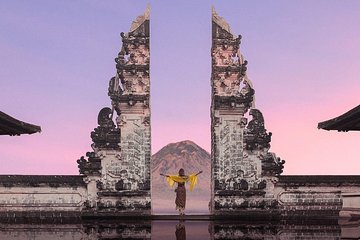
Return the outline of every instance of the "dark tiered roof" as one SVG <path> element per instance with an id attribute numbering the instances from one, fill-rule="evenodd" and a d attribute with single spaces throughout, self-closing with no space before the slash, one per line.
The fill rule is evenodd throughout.
<path id="1" fill-rule="evenodd" d="M 360 131 L 360 105 L 358 105 L 358 106 L 343 114 L 339 116 L 329 120 L 318 123 L 318 128 L 321 129 L 329 130 L 346 131 Z"/>
<path id="2" fill-rule="evenodd" d="M 0 111 L 0 135 L 9 135 L 11 136 L 23 134 L 32 134 L 37 132 L 41 132 L 41 128 L 42 127 L 24 122 L 23 122 L 8 115 L 3 112 Z"/>

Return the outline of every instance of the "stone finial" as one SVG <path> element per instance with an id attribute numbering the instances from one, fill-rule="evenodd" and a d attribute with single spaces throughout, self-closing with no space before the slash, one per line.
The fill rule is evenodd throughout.
<path id="1" fill-rule="evenodd" d="M 223 17 L 219 16 L 216 11 L 214 6 L 212 6 L 212 21 L 222 28 L 224 30 L 228 32 L 229 33 L 231 33 L 230 26 Z"/>
<path id="2" fill-rule="evenodd" d="M 132 23 L 130 29 L 129 33 L 130 32 L 133 32 L 142 25 L 145 21 L 150 19 L 150 5 L 148 5 L 143 15 L 138 16 Z"/>
<path id="3" fill-rule="evenodd" d="M 131 95 L 140 95 L 143 97 L 139 101 L 144 102 L 149 94 L 150 92 L 150 83 L 149 78 L 150 72 L 150 22 L 150 8 L 148 7 L 143 15 L 139 16 L 134 20 L 128 33 L 121 33 L 122 42 L 122 46 L 117 58 L 115 58 L 116 66 L 116 76 L 110 80 L 108 94 L 113 101 L 116 111 L 119 112 L 118 106 L 119 102 L 130 102 L 128 98 Z"/>
<path id="4" fill-rule="evenodd" d="M 246 108 L 252 105 L 254 93 L 254 90 L 250 81 L 246 76 L 247 67 L 247 63 L 240 51 L 241 35 L 236 36 L 230 32 L 229 24 L 221 17 L 217 13 L 213 7 L 212 14 L 212 47 L 211 51 L 212 57 L 212 80 L 213 92 L 215 96 L 220 101 L 214 101 L 218 106 L 222 103 L 228 104 L 229 97 L 236 99 L 236 104 L 241 104 Z M 235 102 L 231 101 L 230 103 L 233 108 Z"/>

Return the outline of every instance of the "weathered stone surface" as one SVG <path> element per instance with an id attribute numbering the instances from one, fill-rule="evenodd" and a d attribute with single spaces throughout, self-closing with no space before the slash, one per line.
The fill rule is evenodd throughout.
<path id="1" fill-rule="evenodd" d="M 64 185 L 52 186 L 39 184 L 38 186 L 31 186 L 27 185 L 23 186 L 18 185 L 10 187 L 0 187 L 0 212 L 19 212 L 23 211 L 28 212 L 32 211 L 43 212 L 49 211 L 60 212 L 58 211 L 68 212 L 81 211 L 83 203 L 87 198 L 86 188 L 84 185 L 71 187 Z"/>
<path id="2" fill-rule="evenodd" d="M 347 211 L 357 209 L 359 209 L 360 189 L 360 176 L 328 176 L 322 175 L 318 176 L 314 175 L 312 176 L 280 176 L 277 183 L 275 185 L 273 192 L 279 203 L 279 209 L 283 209 L 283 215 L 301 215 L 305 216 L 314 215 L 333 215 L 338 216 L 341 211 Z"/>

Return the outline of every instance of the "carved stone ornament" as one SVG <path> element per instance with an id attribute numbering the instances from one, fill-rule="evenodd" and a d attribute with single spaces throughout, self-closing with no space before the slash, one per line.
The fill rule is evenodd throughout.
<path id="1" fill-rule="evenodd" d="M 111 78 L 109 82 L 108 95 L 110 96 L 114 95 L 118 95 L 122 93 L 122 90 L 119 83 L 120 80 L 118 75 L 115 75 L 117 76 Z"/>
<path id="2" fill-rule="evenodd" d="M 242 105 L 247 109 L 253 105 L 253 96 L 255 91 L 246 79 L 247 63 L 240 51 L 241 36 L 234 36 L 230 31 L 229 24 L 213 10 L 212 25 L 213 30 L 212 37 L 213 35 L 212 48 L 212 80 L 213 92 L 215 100 L 214 102 L 216 108 L 224 107 L 228 106 L 233 107 L 237 105 Z"/>
<path id="3" fill-rule="evenodd" d="M 99 113 L 98 117 L 98 121 L 99 127 L 95 128 L 93 132 L 91 132 L 91 137 L 94 143 L 93 146 L 96 150 L 97 149 L 120 150 L 119 144 L 120 142 L 120 131 L 115 125 L 112 119 L 112 111 L 111 109 L 106 107 L 102 109 Z"/>
<path id="4" fill-rule="evenodd" d="M 223 17 L 219 16 L 216 11 L 214 7 L 212 7 L 212 21 L 218 25 L 220 27 L 226 31 L 230 33 L 231 33 L 230 26 Z"/>
<path id="5" fill-rule="evenodd" d="M 150 17 L 150 7 L 148 6 L 145 11 L 143 15 L 138 16 L 132 23 L 130 28 L 130 32 L 133 32 L 139 28 L 145 21 L 149 21 Z"/>
<path id="6" fill-rule="evenodd" d="M 279 176 L 283 171 L 285 160 L 282 160 L 273 153 L 267 153 L 264 157 L 263 155 L 262 164 L 262 175 L 265 176 Z"/>
<path id="7" fill-rule="evenodd" d="M 122 43 L 122 47 L 116 59 L 115 58 L 117 73 L 115 79 L 109 85 L 109 95 L 113 101 L 121 101 L 120 95 L 124 95 L 133 94 L 138 95 L 149 94 L 150 87 L 149 86 L 149 75 L 150 53 L 150 47 L 149 43 L 150 39 L 149 28 L 149 21 L 150 9 L 148 8 L 143 15 L 139 16 L 132 24 L 129 33 L 121 33 Z M 116 90 L 118 85 L 121 91 Z M 115 80 L 120 79 L 120 82 Z"/>
<path id="8" fill-rule="evenodd" d="M 266 128 L 265 130 L 264 119 L 262 113 L 257 109 L 251 109 L 249 114 L 252 116 L 252 119 L 248 124 L 246 128 L 244 136 L 245 148 L 248 150 L 256 150 L 269 149 L 270 147 L 271 137 L 272 133 L 267 133 Z"/>
<path id="9" fill-rule="evenodd" d="M 81 156 L 81 158 L 77 160 L 79 171 L 80 174 L 91 175 L 100 175 L 102 167 L 101 166 L 101 160 L 99 157 L 95 156 L 95 153 L 93 152 L 87 152 L 86 155 L 87 159 L 86 160 L 84 156 Z"/>

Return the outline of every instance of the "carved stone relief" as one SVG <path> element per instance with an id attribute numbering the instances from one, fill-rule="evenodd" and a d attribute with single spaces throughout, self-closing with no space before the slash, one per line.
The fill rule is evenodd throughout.
<path id="1" fill-rule="evenodd" d="M 127 173 L 128 179 L 131 183 L 131 188 L 135 190 L 136 189 L 143 189 L 147 187 L 149 179 L 150 171 L 150 156 L 149 152 L 150 148 L 150 130 L 149 126 L 146 126 L 140 117 L 127 120 L 126 129 L 124 129 L 124 133 L 121 140 L 122 149 L 121 156 L 123 163 L 127 165 Z"/>

